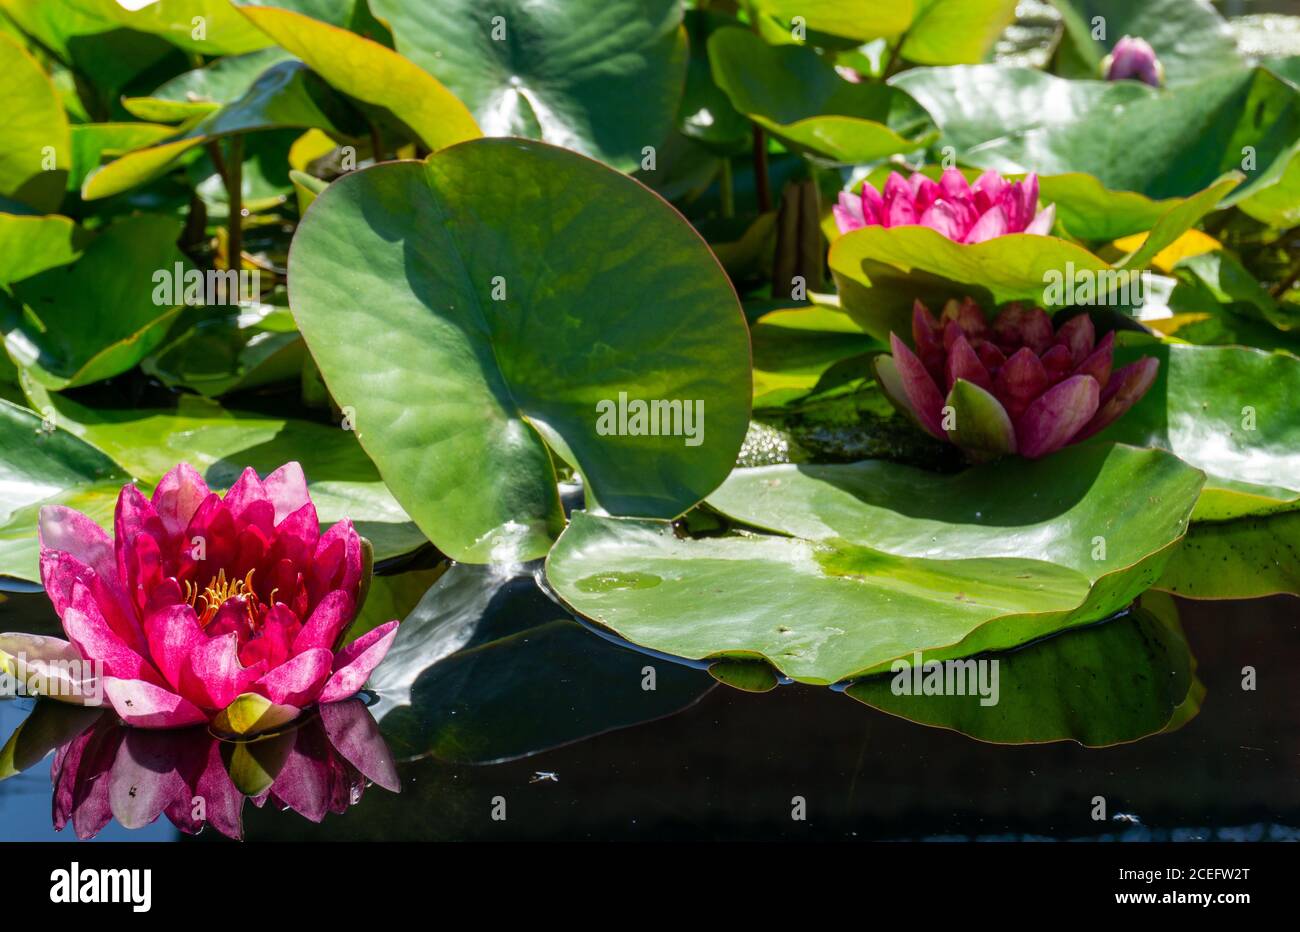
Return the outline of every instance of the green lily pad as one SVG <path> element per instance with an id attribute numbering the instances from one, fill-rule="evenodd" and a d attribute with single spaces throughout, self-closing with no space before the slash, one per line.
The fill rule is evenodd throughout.
<path id="1" fill-rule="evenodd" d="M 181 156 L 193 149 L 226 136 L 285 127 L 324 129 L 343 136 L 357 135 L 363 130 L 353 107 L 333 92 L 322 78 L 298 61 L 283 61 L 265 70 L 242 97 L 216 111 L 174 138 L 130 153 L 91 172 L 82 187 L 82 197 L 87 200 L 100 199 L 132 188 L 155 178 L 172 167 Z"/>
<path id="2" fill-rule="evenodd" d="M 893 660 L 923 650 L 933 660 L 1016 646 L 1045 635 L 1105 618 L 1122 608 L 1154 582 L 1184 531 L 1204 477 L 1169 453 L 1110 445 L 1074 447 L 1038 461 L 1010 460 L 947 477 L 876 460 L 841 466 L 779 466 L 737 470 L 708 504 L 740 522 L 788 536 L 735 535 L 694 540 L 678 538 L 669 524 L 577 514 L 547 560 L 547 579 L 567 605 L 642 646 L 693 659 L 762 658 L 787 675 L 809 683 L 832 683 L 879 671 Z"/>
<path id="3" fill-rule="evenodd" d="M 928 120 L 913 100 L 904 93 L 878 83 L 853 84 L 838 75 L 831 64 L 809 47 L 794 45 L 771 46 L 747 29 L 737 27 L 718 29 L 707 41 L 715 82 L 728 95 L 734 107 L 792 147 L 843 162 L 866 162 L 922 147 L 933 139 Z"/>
<path id="4" fill-rule="evenodd" d="M 866 334 L 843 313 L 823 307 L 780 309 L 767 312 L 756 320 L 751 327 L 754 362 L 754 408 L 776 407 L 801 398 L 817 388 L 826 372 L 839 362 L 885 347 Z"/>
<path id="5" fill-rule="evenodd" d="M 1190 529 L 1183 542 L 1171 558 L 1157 584 L 1159 588 L 1187 598 L 1204 599 L 1247 599 L 1279 594 L 1300 595 L 1300 511 L 1257 517 L 1244 517 L 1229 521 L 1196 522 Z"/>
<path id="6" fill-rule="evenodd" d="M 901 51 L 902 56 L 909 61 L 926 65 L 953 65 L 978 63 L 984 59 L 997 39 L 1014 19 L 1017 0 L 917 0 L 916 18 L 907 31 Z"/>
<path id="7" fill-rule="evenodd" d="M 90 234 L 68 217 L 56 215 L 31 215 L 0 212 L 0 285 L 13 283 L 51 269 L 69 264 L 78 258 L 91 238 Z"/>
<path id="8" fill-rule="evenodd" d="M 1199 81 L 1211 72 L 1240 69 L 1244 63 L 1235 38 L 1226 21 L 1205 0 L 1145 0 L 1137 4 L 1129 0 L 1052 0 L 1061 13 L 1065 28 L 1064 48 L 1058 59 L 1060 70 L 1068 77 L 1099 78 L 1104 58 L 1121 38 L 1127 35 L 1143 38 L 1152 46 L 1163 68 L 1166 83 L 1171 86 Z M 1099 16 L 1105 22 L 1104 38 L 1096 38 L 1094 26 Z"/>
<path id="9" fill-rule="evenodd" d="M 1275 184 L 1259 187 L 1236 205 L 1244 212 L 1255 219 L 1281 230 L 1300 225 L 1300 153 L 1292 156 L 1285 170 Z"/>
<path id="10" fill-rule="evenodd" d="M 132 30 L 159 35 L 183 50 L 206 55 L 237 55 L 265 48 L 272 42 L 238 13 L 230 0 L 158 0 L 136 10 L 129 10 L 116 1 L 96 4 L 96 12 Z"/>
<path id="11" fill-rule="evenodd" d="M 1208 479 L 1193 517 L 1198 521 L 1220 521 L 1290 510 L 1300 506 L 1300 418 L 1295 417 L 1295 399 L 1300 391 L 1300 358 L 1287 353 L 1272 353 L 1236 346 L 1204 346 L 1160 344 L 1148 338 L 1126 335 L 1116 350 L 1117 367 L 1142 355 L 1160 359 L 1158 379 L 1144 397 L 1100 437 L 1120 442 L 1166 449 L 1207 474 Z"/>
<path id="12" fill-rule="evenodd" d="M 735 18 L 701 10 L 687 10 L 684 21 L 690 37 L 689 65 L 678 115 L 678 125 L 684 135 L 724 154 L 733 154 L 742 150 L 751 140 L 751 128 L 748 119 L 737 111 L 726 94 L 714 80 L 709 60 L 707 44 L 708 38 L 718 29 L 737 24 Z"/>
<path id="13" fill-rule="evenodd" d="M 99 449 L 143 485 L 150 487 L 178 462 L 190 462 L 216 491 L 229 488 L 247 466 L 264 475 L 292 460 L 301 462 L 322 526 L 350 517 L 360 534 L 371 541 L 378 561 L 409 553 L 427 542 L 388 490 L 350 430 L 303 420 L 225 409 L 214 401 L 187 395 L 179 396 L 175 409 L 90 408 L 62 395 L 46 393 L 29 382 L 25 386 L 33 406 L 53 423 Z M 111 518 L 112 503 L 105 513 Z"/>
<path id="14" fill-rule="evenodd" d="M 239 11 L 282 47 L 296 56 L 338 90 L 357 100 L 387 110 L 433 151 L 482 135 L 467 107 L 446 87 L 420 66 L 373 40 L 293 10 L 259 6 L 239 6 Z"/>
<path id="15" fill-rule="evenodd" d="M 65 184 L 71 163 L 71 145 L 67 118 L 55 86 L 36 60 L 12 37 L 0 33 L 0 99 L 7 101 L 4 131 L 0 138 L 0 196 L 23 202 L 43 213 L 55 211 L 63 200 Z"/>
<path id="16" fill-rule="evenodd" d="M 964 694 L 948 694 L 949 667 L 899 662 L 897 671 L 860 680 L 847 689 L 848 696 L 875 708 L 919 723 L 950 729 L 985 742 L 1017 744 L 1072 741 L 1087 747 L 1103 747 L 1132 742 L 1165 730 L 1188 697 L 1194 681 L 1193 659 L 1180 627 L 1136 606 L 1132 611 L 1102 624 L 1073 629 L 1011 652 L 986 654 L 951 667 L 951 681 Z"/>
<path id="17" fill-rule="evenodd" d="M 175 135 L 175 128 L 161 123 L 132 122 L 75 124 L 71 128 L 72 152 L 72 166 L 68 176 L 68 190 L 79 191 L 87 176 L 98 167 L 105 158 L 116 158 L 137 150 L 153 146 Z"/>
<path id="18" fill-rule="evenodd" d="M 773 18 L 786 28 L 793 28 L 797 16 L 807 30 L 864 42 L 875 38 L 899 36 L 912 24 L 914 12 L 914 0 L 754 0 L 752 5 L 756 12 Z"/>
<path id="19" fill-rule="evenodd" d="M 528 141 L 483 139 L 436 153 L 425 162 L 397 162 L 357 171 L 332 183 L 313 204 L 297 231 L 290 259 L 290 303 L 312 355 L 338 404 L 355 411 L 359 438 L 396 496 L 438 548 L 459 561 L 480 562 L 512 554 L 522 559 L 544 555 L 563 520 L 547 445 L 580 469 L 603 505 L 616 512 L 668 517 L 683 513 L 725 478 L 746 433 L 751 388 L 746 327 L 732 288 L 703 242 L 672 209 L 637 182 L 573 153 Z M 634 421 L 615 422 L 616 409 L 637 400 L 690 401 L 677 422 L 656 436 Z M 690 443 L 686 411 L 706 411 L 708 442 Z"/>
<path id="20" fill-rule="evenodd" d="M 719 682 L 744 692 L 761 693 L 770 691 L 779 685 L 779 679 L 774 669 L 767 662 L 736 659 L 727 659 L 713 662 L 707 667 L 709 675 Z"/>
<path id="21" fill-rule="evenodd" d="M 13 290 L 17 303 L 0 293 L 0 325 L 5 333 L 5 346 L 12 360 L 41 385 L 57 390 L 84 385 L 125 372 L 157 346 L 180 307 L 155 305 L 153 277 L 158 270 L 168 270 L 186 261 L 175 245 L 181 229 L 180 222 L 157 215 L 140 215 L 117 222 L 89 243 L 80 259 L 70 267 L 52 269 L 14 285 Z"/>
<path id="22" fill-rule="evenodd" d="M 401 625 L 389 653 L 371 677 L 370 686 L 380 697 L 372 712 L 395 755 L 403 758 L 428 754 L 449 762 L 486 763 L 520 758 L 601 733 L 670 715 L 694 703 L 714 685 L 706 672 L 641 654 L 599 638 L 573 619 L 541 590 L 528 567 L 455 565 L 445 573 Z"/>
<path id="23" fill-rule="evenodd" d="M 87 513 L 102 525 L 111 526 L 117 494 L 130 477 L 106 455 L 64 430 L 48 429 L 38 414 L 0 399 L 0 435 L 6 455 L 0 458 L 0 555 L 0 576 L 39 583 L 37 519 L 42 504 L 64 504 Z"/>
<path id="24" fill-rule="evenodd" d="M 291 54 L 282 49 L 273 47 L 241 55 L 224 57 L 171 79 L 145 97 L 129 98 L 123 101 L 123 106 L 138 119 L 163 123 L 173 123 L 204 116 L 238 100 L 246 94 L 260 75 L 272 66 L 292 58 Z"/>
<path id="25" fill-rule="evenodd" d="M 671 130 L 682 90 L 687 62 L 687 40 L 677 0 L 575 0 L 541 6 L 526 0 L 504 0 L 486 5 L 477 0 L 450 0 L 415 4 L 398 0 L 371 0 L 374 13 L 391 27 L 397 50 L 443 82 L 467 104 L 486 134 L 539 139 L 587 154 L 622 170 L 632 170 L 642 163 L 645 147 L 660 147 Z"/>

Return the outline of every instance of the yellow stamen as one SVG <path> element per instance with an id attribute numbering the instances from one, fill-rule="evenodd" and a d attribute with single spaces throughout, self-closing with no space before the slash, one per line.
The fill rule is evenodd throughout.
<path id="1" fill-rule="evenodd" d="M 242 580 L 227 581 L 223 567 L 209 582 L 202 591 L 185 580 L 185 598 L 187 603 L 197 611 L 200 627 L 206 627 L 213 619 L 223 603 L 232 598 L 240 598 L 244 599 L 250 628 L 256 625 L 260 604 L 258 598 L 252 587 L 252 579 L 256 569 L 250 571 Z M 203 604 L 200 612 L 197 603 L 201 599 Z"/>

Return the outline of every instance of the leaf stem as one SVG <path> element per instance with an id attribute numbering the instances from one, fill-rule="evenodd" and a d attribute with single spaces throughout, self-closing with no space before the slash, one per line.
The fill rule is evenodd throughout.
<path id="1" fill-rule="evenodd" d="M 770 212 L 772 208 L 770 185 L 768 170 L 767 146 L 765 134 L 761 127 L 753 125 L 753 165 L 759 214 Z"/>
<path id="2" fill-rule="evenodd" d="M 731 218 L 735 216 L 733 168 L 730 157 L 724 157 L 722 161 L 720 179 L 719 178 L 722 214 L 724 218 Z"/>
<path id="3" fill-rule="evenodd" d="M 230 147 L 225 176 L 228 205 L 227 269 L 239 270 L 242 266 L 242 178 L 243 136 L 235 135 L 230 138 Z"/>

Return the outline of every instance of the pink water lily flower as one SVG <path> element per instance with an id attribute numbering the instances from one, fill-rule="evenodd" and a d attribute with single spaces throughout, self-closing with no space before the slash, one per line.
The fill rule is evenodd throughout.
<path id="1" fill-rule="evenodd" d="M 839 231 L 844 234 L 870 225 L 888 228 L 917 225 L 929 227 L 957 243 L 977 243 L 1012 233 L 1049 235 L 1055 221 L 1055 204 L 1038 212 L 1039 185 L 1036 174 L 1030 174 L 1021 182 L 1008 181 L 995 171 L 985 171 L 972 186 L 960 171 L 948 168 L 937 182 L 918 172 L 907 179 L 892 171 L 881 193 L 864 181 L 860 195 L 842 191 L 833 212 Z"/>
<path id="2" fill-rule="evenodd" d="M 355 616 L 368 569 L 361 538 L 346 519 L 321 534 L 301 466 L 291 462 L 262 479 L 248 468 L 224 497 L 211 492 L 200 475 L 187 464 L 178 465 L 163 478 L 149 500 L 131 483 L 122 488 L 117 502 L 112 539 L 89 517 L 64 506 L 47 506 L 40 512 L 40 575 L 73 649 L 102 669 L 104 695 L 125 723 L 143 728 L 174 728 L 209 721 L 220 730 L 249 733 L 277 727 L 311 704 L 335 702 L 355 695 L 392 644 L 398 622 L 392 620 L 340 648 L 343 633 Z"/>
<path id="3" fill-rule="evenodd" d="M 1129 410 L 1155 382 L 1159 360 L 1148 356 L 1112 371 L 1114 335 L 1109 333 L 1098 343 L 1092 321 L 1087 314 L 1076 315 L 1056 330 L 1044 310 L 1011 304 L 989 324 L 975 301 L 950 301 L 937 321 L 922 302 L 915 302 L 913 318 L 914 351 L 891 332 L 892 356 L 876 357 L 876 371 L 881 386 L 892 402 L 934 436 L 960 446 L 974 462 L 1017 453 L 1027 458 L 1038 458 L 1100 432 Z"/>

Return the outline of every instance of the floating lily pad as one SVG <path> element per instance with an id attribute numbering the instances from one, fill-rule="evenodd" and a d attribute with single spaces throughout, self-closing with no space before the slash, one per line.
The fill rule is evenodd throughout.
<path id="1" fill-rule="evenodd" d="M 952 65 L 977 63 L 983 60 L 997 39 L 1014 19 L 1017 0 L 918 0 L 915 18 L 908 30 L 900 52 L 909 61 L 927 65 Z"/>
<path id="2" fill-rule="evenodd" d="M 923 112 L 907 94 L 878 83 L 853 84 L 838 75 L 831 64 L 809 47 L 794 45 L 771 46 L 748 30 L 737 27 L 719 29 L 707 40 L 715 83 L 728 95 L 734 107 L 787 143 L 799 149 L 844 162 L 866 162 L 922 147 L 934 137 L 925 134 L 932 128 Z"/>
<path id="3" fill-rule="evenodd" d="M 920 723 L 953 730 L 979 740 L 1007 744 L 1071 741 L 1092 748 L 1131 742 L 1165 730 L 1188 697 L 1194 680 L 1192 655 L 1177 622 L 1170 623 L 1139 607 L 1101 624 L 1070 630 L 1011 652 L 990 653 L 956 667 L 918 665 L 860 680 L 847 689 L 848 696 L 881 710 Z M 949 681 L 964 694 L 947 694 Z"/>
<path id="4" fill-rule="evenodd" d="M 57 215 L 31 215 L 0 212 L 0 285 L 19 281 L 44 271 L 71 263 L 78 258 L 91 238 L 90 234 L 69 218 Z"/>
<path id="5" fill-rule="evenodd" d="M 64 430 L 48 430 L 40 415 L 0 399 L 0 434 L 5 452 L 0 461 L 0 576 L 39 582 L 38 562 L 37 519 L 40 507 L 45 504 L 64 504 L 87 513 L 103 525 L 111 525 L 117 492 L 131 478 L 106 455 Z"/>
<path id="6" fill-rule="evenodd" d="M 71 740 L 91 726 L 105 712 L 102 707 L 78 706 L 46 699 L 37 702 L 30 713 L 18 726 L 0 749 L 0 782 L 40 763 L 50 753 Z"/>
<path id="7" fill-rule="evenodd" d="M 1300 506 L 1300 418 L 1295 415 L 1295 399 L 1300 396 L 1300 358 L 1287 353 L 1272 353 L 1236 346 L 1202 346 L 1159 344 L 1145 337 L 1126 337 L 1116 351 L 1117 367 L 1140 356 L 1154 356 L 1161 361 L 1156 382 L 1143 398 L 1100 437 L 1121 442 L 1167 449 L 1207 474 L 1208 479 L 1194 515 L 1196 520 L 1217 521 L 1289 510 Z"/>
<path id="8" fill-rule="evenodd" d="M 80 259 L 67 268 L 54 268 L 18 283 L 12 288 L 16 302 L 0 292 L 0 327 L 5 331 L 5 347 L 12 359 L 41 385 L 57 390 L 88 384 L 125 372 L 156 347 L 165 335 L 166 327 L 179 311 L 179 305 L 159 305 L 154 303 L 154 273 L 184 264 L 184 258 L 175 245 L 181 230 L 180 222 L 158 215 L 139 215 L 115 223 L 91 242 Z"/>
<path id="9" fill-rule="evenodd" d="M 23 202 L 41 212 L 51 212 L 57 209 L 63 198 L 65 184 L 71 162 L 71 145 L 67 118 L 56 88 L 38 62 L 11 36 L 0 33 L 0 98 L 6 101 L 4 133 L 0 135 L 0 196 Z"/>
<path id="10" fill-rule="evenodd" d="M 840 466 L 778 466 L 736 471 L 708 503 L 734 519 L 787 536 L 732 536 L 682 540 L 668 524 L 577 514 L 547 560 L 547 579 L 569 606 L 642 646 L 694 659 L 762 658 L 793 679 L 829 684 L 880 670 L 896 658 L 923 651 L 935 660 L 1012 647 L 1051 633 L 1106 618 L 1153 584 L 1183 532 L 1205 477 L 1166 452 L 1093 444 L 1066 450 L 1039 461 L 1011 460 L 948 477 L 879 461 Z"/>
<path id="11" fill-rule="evenodd" d="M 754 359 L 754 408 L 779 406 L 805 396 L 819 385 L 823 377 L 836 364 L 872 351 L 883 351 L 883 345 L 866 334 L 844 313 L 822 307 L 775 309 L 758 318 L 751 327 Z M 865 377 L 869 373 L 864 360 L 862 370 Z"/>
<path id="12" fill-rule="evenodd" d="M 672 714 L 695 702 L 714 685 L 706 672 L 616 646 L 585 629 L 544 594 L 533 577 L 534 567 L 456 565 L 449 569 L 402 624 L 387 657 L 372 675 L 370 685 L 380 698 L 372 712 L 397 756 L 430 755 L 451 762 L 487 763 L 523 757 L 604 732 Z"/>
<path id="13" fill-rule="evenodd" d="M 400 502 L 442 551 L 462 561 L 541 557 L 563 525 L 548 445 L 580 470 L 603 505 L 615 512 L 670 517 L 683 513 L 725 478 L 746 433 L 751 388 L 746 329 L 733 289 L 703 242 L 672 209 L 635 181 L 575 154 L 530 141 L 484 139 L 436 153 L 426 161 L 389 163 L 348 175 L 331 184 L 308 209 L 290 255 L 290 298 L 295 317 L 335 400 L 355 411 L 358 437 Z M 652 436 L 650 422 L 615 424 L 608 412 L 636 399 L 687 402 L 707 418 L 707 436 L 689 444 L 683 403 L 679 421 Z"/>
<path id="14" fill-rule="evenodd" d="M 279 45 L 296 56 L 339 91 L 367 104 L 387 110 L 429 148 L 435 150 L 482 135 L 467 107 L 435 77 L 408 59 L 373 40 L 292 10 L 258 6 L 241 6 L 237 9 Z"/>
<path id="15" fill-rule="evenodd" d="M 1300 595 L 1300 511 L 1257 517 L 1244 517 L 1229 521 L 1199 522 L 1193 525 L 1165 568 L 1157 586 L 1185 598 L 1207 599 L 1246 599 L 1278 594 Z"/>
<path id="16" fill-rule="evenodd" d="M 526 0 L 503 0 L 489 5 L 476 0 L 441 0 L 437 3 L 410 3 L 403 0 L 371 0 L 373 12 L 391 27 L 397 50 L 439 79 L 466 103 L 487 135 L 539 139 L 587 154 L 625 171 L 641 164 L 645 147 L 660 147 L 671 130 L 682 90 L 687 61 L 687 40 L 677 0 L 574 0 L 541 6 Z"/>
<path id="17" fill-rule="evenodd" d="M 793 28 L 797 23 L 809 31 L 856 40 L 860 42 L 883 37 L 894 37 L 904 32 L 912 23 L 916 6 L 926 3 L 915 4 L 913 0 L 755 0 L 753 6 L 756 12 L 773 18 L 786 28 Z"/>

